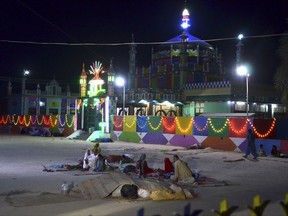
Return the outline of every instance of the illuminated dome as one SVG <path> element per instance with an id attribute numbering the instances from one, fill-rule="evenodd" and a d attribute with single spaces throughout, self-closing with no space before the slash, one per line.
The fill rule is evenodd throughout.
<path id="1" fill-rule="evenodd" d="M 202 48 L 213 49 L 213 47 L 211 45 L 204 41 L 196 37 L 195 37 L 187 32 L 186 33 L 188 45 L 188 48 L 191 47 L 197 46 L 199 44 L 200 47 Z M 167 41 L 168 42 L 172 42 L 173 44 L 173 42 L 177 43 L 181 44 L 180 43 L 182 40 L 181 36 L 183 35 L 179 35 Z M 174 47 L 174 44 L 173 45 Z"/>

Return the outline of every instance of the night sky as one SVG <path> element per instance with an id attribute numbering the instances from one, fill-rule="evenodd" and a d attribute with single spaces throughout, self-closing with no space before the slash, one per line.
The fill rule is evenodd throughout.
<path id="1" fill-rule="evenodd" d="M 51 43 L 65 43 L 72 44 L 89 43 L 102 44 L 127 43 L 131 42 L 131 35 L 134 34 L 135 42 L 143 43 L 154 42 L 163 42 L 181 34 L 181 16 L 185 5 L 184 0 L 147 0 L 143 1 L 131 0 L 38 0 L 3 0 L 0 4 L 0 77 L 10 77 L 14 79 L 21 77 L 24 69 L 31 70 L 31 75 L 28 82 L 34 83 L 39 82 L 41 83 L 54 78 L 60 82 L 68 83 L 72 86 L 77 85 L 84 61 L 87 71 L 93 62 L 98 61 L 102 62 L 105 69 L 108 69 L 110 58 L 114 57 L 114 66 L 117 73 L 124 74 L 128 72 L 128 53 L 129 49 L 127 45 L 117 46 L 93 45 L 95 46 L 49 45 L 18 43 L 12 41 Z M 242 59 L 251 65 L 251 80 L 260 83 L 271 83 L 273 76 L 280 62 L 276 52 L 279 45 L 280 36 L 264 37 L 266 35 L 272 35 L 283 34 L 288 28 L 285 20 L 288 15 L 288 0 L 242 0 L 238 1 L 226 0 L 186 0 L 186 6 L 190 13 L 191 26 L 189 33 L 203 40 L 207 40 L 213 47 L 217 47 L 224 57 L 224 66 L 230 70 L 235 63 L 237 37 L 239 33 L 245 34 Z M 152 45 L 148 44 L 137 45 L 137 66 L 146 66 L 150 64 Z"/>

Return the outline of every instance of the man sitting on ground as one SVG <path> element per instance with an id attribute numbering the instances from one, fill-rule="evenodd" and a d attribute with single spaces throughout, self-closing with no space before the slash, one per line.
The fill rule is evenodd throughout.
<path id="1" fill-rule="evenodd" d="M 178 155 L 174 155 L 173 157 L 174 165 L 174 171 L 175 175 L 171 175 L 170 179 L 181 184 L 181 183 L 185 184 L 190 183 L 194 183 L 195 181 L 194 177 L 192 176 L 193 174 L 189 167 L 187 163 L 181 160 L 180 160 Z"/>

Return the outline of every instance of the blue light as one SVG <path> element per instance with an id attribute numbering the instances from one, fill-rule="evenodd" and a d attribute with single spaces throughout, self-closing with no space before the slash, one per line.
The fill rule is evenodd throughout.
<path id="1" fill-rule="evenodd" d="M 188 23 L 189 21 L 190 20 L 183 22 L 182 21 L 181 27 L 184 29 L 188 29 L 186 28 L 190 27 L 190 24 Z"/>
<path id="2" fill-rule="evenodd" d="M 189 21 L 190 21 L 189 17 L 189 13 L 187 9 L 184 9 L 182 13 L 182 22 L 181 27 L 186 30 L 186 29 L 190 27 Z"/>

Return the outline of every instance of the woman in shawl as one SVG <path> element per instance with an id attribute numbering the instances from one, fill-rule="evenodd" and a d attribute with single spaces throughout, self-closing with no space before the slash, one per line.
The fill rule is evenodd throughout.
<path id="1" fill-rule="evenodd" d="M 149 174 L 154 172 L 154 170 L 150 168 L 149 169 L 146 159 L 146 154 L 142 154 L 136 164 L 136 171 L 139 176 L 141 176 L 146 177 L 148 173 Z"/>
<path id="2" fill-rule="evenodd" d="M 164 158 L 164 170 L 160 168 L 157 170 L 159 175 L 160 176 L 167 179 L 171 177 L 170 176 L 174 174 L 174 168 L 173 164 L 169 158 Z"/>
<path id="3" fill-rule="evenodd" d="M 173 164 L 169 158 L 164 158 L 164 171 L 166 174 L 169 173 L 174 172 L 174 168 Z"/>

